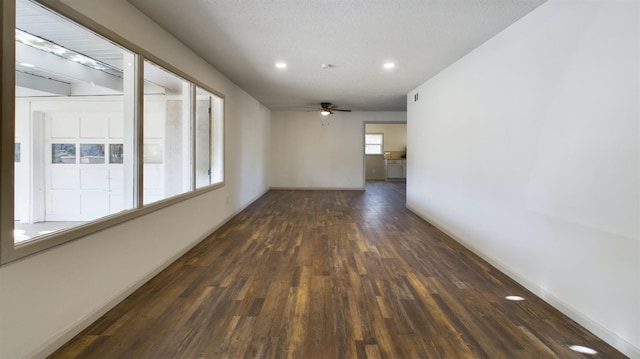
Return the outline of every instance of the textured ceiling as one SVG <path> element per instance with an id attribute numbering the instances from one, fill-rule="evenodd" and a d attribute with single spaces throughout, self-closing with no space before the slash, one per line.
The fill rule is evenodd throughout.
<path id="1" fill-rule="evenodd" d="M 327 101 L 344 108 L 365 111 L 406 111 L 406 94 L 541 4 L 546 0 L 356 0 L 352 1 L 302 0 L 241 1 L 237 0 L 127 0 L 155 21 L 271 110 L 293 110 Z M 388 61 L 396 62 L 396 69 L 384 70 L 382 64 Z M 287 69 L 276 69 L 274 64 L 281 60 L 288 64 Z M 334 68 L 322 69 L 321 64 L 333 64 Z"/>

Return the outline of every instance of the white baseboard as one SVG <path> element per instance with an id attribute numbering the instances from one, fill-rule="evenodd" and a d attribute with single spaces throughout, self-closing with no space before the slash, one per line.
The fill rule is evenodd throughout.
<path id="1" fill-rule="evenodd" d="M 135 283 L 122 291 L 110 299 L 102 306 L 89 313 L 85 316 L 71 325 L 65 330 L 52 338 L 34 350 L 30 358 L 45 358 L 50 355 L 69 341 L 125 299 L 166 268 L 217 230 L 269 191 L 266 190 L 251 200 L 239 209 L 235 211 L 207 233 L 193 241 L 184 248 L 166 260 L 159 266 L 148 273 Z"/>
<path id="2" fill-rule="evenodd" d="M 365 187 L 272 187 L 269 189 L 274 190 L 314 190 L 312 191 L 319 190 L 324 190 L 345 191 L 363 191 Z"/>
<path id="3" fill-rule="evenodd" d="M 540 287 L 519 274 L 509 267 L 505 265 L 500 261 L 481 251 L 470 242 L 452 235 L 445 226 L 421 214 L 418 210 L 407 204 L 406 208 L 441 231 L 456 241 L 517 282 L 555 308 L 621 352 L 631 358 L 640 359 L 640 349 L 630 343 L 613 332 L 597 323 L 565 302 L 560 300 L 551 293 Z"/>

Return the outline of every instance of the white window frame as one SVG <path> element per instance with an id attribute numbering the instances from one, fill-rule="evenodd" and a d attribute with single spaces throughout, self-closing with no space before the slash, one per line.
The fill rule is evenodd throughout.
<path id="1" fill-rule="evenodd" d="M 50 234 L 15 246 L 13 233 L 14 225 L 14 170 L 15 112 L 15 46 L 16 4 L 15 0 L 4 0 L 0 6 L 2 44 L 0 51 L 0 170 L 2 174 L 0 178 L 0 266 L 41 251 L 85 236 L 161 209 L 225 186 L 225 140 L 224 125 L 226 121 L 225 95 L 200 82 L 188 74 L 170 65 L 156 56 L 124 39 L 86 17 L 71 10 L 65 4 L 43 0 L 34 1 L 51 10 L 133 53 L 135 58 L 135 101 L 136 105 L 134 110 L 135 144 L 134 154 L 137 159 L 134 170 L 136 174 L 136 182 L 134 192 L 134 208 L 114 215 L 107 216 L 67 230 Z M 219 151 L 216 158 L 221 159 L 220 168 L 221 174 L 220 181 L 195 189 L 195 180 L 190 191 L 156 202 L 143 206 L 142 190 L 143 176 L 142 166 L 143 126 L 143 63 L 145 59 L 159 65 L 191 83 L 191 91 L 190 107 L 195 108 L 195 85 L 203 88 L 219 97 L 222 102 L 221 143 L 216 144 Z M 191 111 L 192 137 L 195 136 L 195 111 Z M 195 161 L 192 166 L 195 175 Z M 195 147 L 192 141 L 193 152 Z"/>

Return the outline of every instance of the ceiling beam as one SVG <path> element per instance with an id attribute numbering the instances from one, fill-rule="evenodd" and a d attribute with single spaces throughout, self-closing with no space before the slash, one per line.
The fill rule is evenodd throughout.
<path id="1" fill-rule="evenodd" d="M 71 85 L 66 83 L 37 76 L 22 72 L 16 71 L 15 75 L 16 77 L 16 86 L 32 89 L 58 95 L 67 96 L 71 96 Z"/>
<path id="2" fill-rule="evenodd" d="M 94 84 L 95 85 L 122 92 L 123 88 L 122 79 L 118 77 L 64 58 L 29 46 L 16 41 L 16 62 L 27 63 L 34 65 L 39 70 L 63 77 L 71 78 L 77 81 Z"/>
<path id="3" fill-rule="evenodd" d="M 69 79 L 79 83 L 106 88 L 112 90 L 122 93 L 123 87 L 123 80 L 119 77 L 107 73 L 41 50 L 36 49 L 30 46 L 16 42 L 16 61 L 19 63 L 27 63 L 35 66 L 34 70 Z M 60 83 L 60 81 L 48 79 L 41 76 L 35 76 L 31 75 L 30 79 L 23 75 L 23 81 L 21 86 L 62 95 L 70 96 L 74 94 L 73 87 L 82 88 L 79 84 L 72 84 L 69 86 L 70 92 L 59 86 L 54 86 L 54 83 Z M 146 94 L 166 94 L 166 89 L 149 81 L 145 81 L 144 89 Z M 36 79 L 44 82 L 49 80 L 49 83 L 38 85 Z M 56 91 L 48 91 L 42 88 L 49 88 Z"/>

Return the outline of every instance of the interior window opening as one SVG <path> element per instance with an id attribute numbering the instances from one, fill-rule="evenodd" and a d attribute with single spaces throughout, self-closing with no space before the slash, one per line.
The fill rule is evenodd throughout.
<path id="1" fill-rule="evenodd" d="M 168 69 L 99 35 L 37 2 L 30 0 L 15 0 L 16 8 L 15 28 L 6 22 L 1 30 L 15 35 L 15 133 L 13 186 L 3 186 L 3 205 L 13 206 L 13 214 L 1 217 L 0 260 L 5 263 L 173 204 L 191 196 L 184 195 L 197 189 L 213 190 L 224 184 L 224 97 L 201 87 Z M 3 92 L 3 102 L 12 101 L 11 96 Z M 2 156 L 11 162 L 11 153 L 4 152 Z M 3 137 L 11 141 L 11 134 L 2 133 Z"/>
<path id="2" fill-rule="evenodd" d="M 222 131 L 223 121 L 223 100 L 218 96 L 197 86 L 196 91 L 196 188 L 200 188 L 212 184 L 218 183 L 223 181 L 223 153 L 222 149 L 223 145 Z"/>
<path id="3" fill-rule="evenodd" d="M 15 40 L 16 54 L 15 140 L 14 243 L 19 244 L 126 210 L 134 208 L 134 193 L 133 157 L 127 152 L 133 148 L 132 111 L 127 111 L 132 105 L 134 94 L 124 83 L 133 82 L 132 53 L 32 1 L 17 0 Z"/>
<path id="4" fill-rule="evenodd" d="M 143 203 L 147 204 L 168 198 L 192 190 L 191 122 L 190 105 L 190 83 L 174 74 L 146 60 L 144 66 L 144 99 L 143 182 Z"/>

